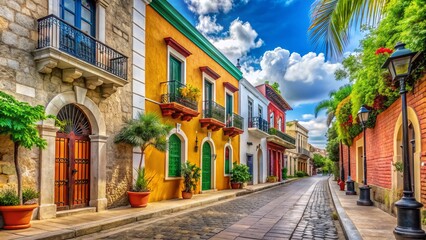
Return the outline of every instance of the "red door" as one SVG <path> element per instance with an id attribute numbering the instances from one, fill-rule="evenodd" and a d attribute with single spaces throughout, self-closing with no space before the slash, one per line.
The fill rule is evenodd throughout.
<path id="1" fill-rule="evenodd" d="M 65 122 L 66 126 L 57 133 L 56 142 L 55 165 L 55 202 L 58 210 L 64 210 L 88 206 L 90 198 L 90 140 L 89 136 L 90 132 L 90 125 L 84 113 L 75 105 L 67 105 L 58 113 L 58 119 Z"/>

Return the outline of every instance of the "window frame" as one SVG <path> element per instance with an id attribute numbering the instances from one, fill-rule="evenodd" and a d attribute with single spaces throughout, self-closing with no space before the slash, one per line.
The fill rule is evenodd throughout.
<path id="1" fill-rule="evenodd" d="M 272 110 L 269 115 L 269 124 L 270 128 L 275 128 L 275 114 Z"/>
<path id="2" fill-rule="evenodd" d="M 181 177 L 169 177 L 169 146 L 168 141 L 171 135 L 176 134 L 176 135 L 181 141 L 181 164 L 185 163 L 185 162 L 188 158 L 188 139 L 185 133 L 182 129 L 178 128 L 173 128 L 169 133 L 167 137 L 167 145 L 165 157 L 165 173 L 164 171 L 165 180 L 179 180 L 184 179 L 180 176 Z"/>
<path id="3" fill-rule="evenodd" d="M 233 174 L 231 174 L 233 163 L 233 148 L 231 144 L 227 143 L 224 146 L 224 159 L 223 163 L 224 169 L 224 176 L 229 176 L 229 177 Z M 226 167 L 225 169 L 226 161 L 226 149 L 229 148 L 229 173 L 226 173 Z"/>
<path id="4" fill-rule="evenodd" d="M 91 6 L 92 9 L 88 9 L 90 12 L 90 22 L 83 18 L 82 13 L 82 8 L 86 8 L 87 9 L 86 7 L 82 5 L 82 0 L 74 0 L 74 12 L 73 12 L 65 7 L 65 1 L 68 1 L 66 0 L 60 0 L 59 3 L 59 15 L 61 19 L 75 27 L 81 31 L 85 33 L 81 28 L 81 21 L 83 21 L 87 23 L 91 26 L 91 30 L 89 34 L 87 33 L 85 34 L 87 34 L 94 38 L 96 37 L 97 27 L 98 27 L 96 19 L 96 4 L 97 3 L 92 0 L 87 0 Z M 65 18 L 65 12 L 68 12 L 73 13 L 74 17 L 74 23 L 72 24 L 66 21 Z"/>
<path id="5" fill-rule="evenodd" d="M 252 119 L 254 115 L 254 104 L 253 100 L 249 97 L 248 98 L 248 120 L 249 122 L 253 120 Z"/>
<path id="6" fill-rule="evenodd" d="M 228 119 L 227 115 L 228 111 L 227 112 L 228 108 L 227 110 L 228 104 L 228 94 L 232 100 L 231 101 L 231 116 L 230 118 L 232 122 L 232 117 L 234 113 L 234 97 L 233 92 L 232 92 L 229 90 L 225 88 L 225 123 L 227 123 Z"/>
<path id="7" fill-rule="evenodd" d="M 168 149 L 169 153 L 168 158 L 168 162 L 167 166 L 168 170 L 167 173 L 167 177 L 172 178 L 180 178 L 182 177 L 180 172 L 175 176 L 171 176 L 170 173 L 171 160 L 170 162 L 171 153 L 170 155 L 171 150 L 171 146 L 169 143 Z M 168 139 L 170 144 L 170 139 L 174 136 L 179 140 L 180 144 L 180 156 L 179 161 L 180 159 L 180 163 L 178 167 L 179 168 L 180 168 L 182 164 L 182 141 L 178 135 L 174 133 L 175 134 L 171 134 Z"/>
<path id="8" fill-rule="evenodd" d="M 171 60 L 171 56 L 177 60 L 179 60 L 181 63 L 181 76 L 182 84 L 186 85 L 186 66 L 187 66 L 186 62 L 186 58 L 172 47 L 168 45 L 167 48 L 167 78 L 169 82 L 174 80 L 170 79 L 171 75 L 170 76 L 171 70 L 171 66 L 170 62 Z"/>

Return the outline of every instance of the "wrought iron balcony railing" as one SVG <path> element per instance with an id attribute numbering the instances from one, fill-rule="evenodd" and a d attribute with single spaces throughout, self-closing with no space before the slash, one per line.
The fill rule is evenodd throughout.
<path id="1" fill-rule="evenodd" d="M 250 128 L 257 128 L 263 131 L 264 132 L 268 133 L 269 131 L 269 126 L 268 121 L 265 120 L 260 117 L 251 117 L 253 118 L 249 119 L 248 126 Z"/>
<path id="2" fill-rule="evenodd" d="M 243 130 L 244 122 L 244 118 L 237 114 L 233 113 L 231 116 L 227 116 L 226 127 L 233 127 L 238 128 L 242 130 Z"/>
<path id="3" fill-rule="evenodd" d="M 298 149 L 298 153 L 305 155 L 309 157 L 311 157 L 311 152 L 308 150 L 302 147 L 299 147 Z"/>
<path id="4" fill-rule="evenodd" d="M 186 88 L 186 85 L 183 84 L 177 81 L 169 81 L 161 83 L 161 84 L 166 87 L 161 89 L 166 89 L 167 93 L 161 95 L 161 103 L 166 103 L 175 102 L 187 107 L 188 107 L 196 111 L 198 111 L 198 106 L 197 102 L 192 99 L 190 99 L 182 94 L 182 89 Z"/>
<path id="5" fill-rule="evenodd" d="M 207 101 L 204 101 L 203 106 L 204 104 L 203 114 L 203 118 L 212 118 L 217 120 L 223 123 L 225 123 L 225 108 L 217 103 L 211 100 Z"/>
<path id="6" fill-rule="evenodd" d="M 278 130 L 274 128 L 269 128 L 269 134 L 271 134 L 277 136 L 286 141 L 290 143 L 295 144 L 295 138 L 294 138 L 289 135 Z"/>
<path id="7" fill-rule="evenodd" d="M 127 57 L 117 51 L 98 41 L 94 38 L 86 34 L 80 30 L 54 15 L 50 15 L 38 20 L 38 49 L 49 47 L 58 49 L 79 59 L 95 66 L 123 79 L 127 79 L 127 69 L 128 61 Z"/>

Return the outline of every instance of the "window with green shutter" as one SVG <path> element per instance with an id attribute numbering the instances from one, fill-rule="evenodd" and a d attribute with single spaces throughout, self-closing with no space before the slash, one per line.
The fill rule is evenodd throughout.
<path id="1" fill-rule="evenodd" d="M 180 177 L 181 175 L 181 141 L 177 135 L 175 134 L 174 134 L 170 136 L 169 141 L 169 159 L 168 164 L 169 164 L 168 168 L 169 172 L 168 176 L 171 177 Z"/>
<path id="2" fill-rule="evenodd" d="M 230 147 L 226 147 L 225 150 L 225 163 L 224 161 L 225 169 L 225 174 L 230 174 L 230 153 L 231 155 Z"/>

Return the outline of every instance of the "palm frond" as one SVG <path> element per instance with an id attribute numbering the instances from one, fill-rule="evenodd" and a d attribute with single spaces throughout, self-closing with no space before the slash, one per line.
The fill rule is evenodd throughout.
<path id="1" fill-rule="evenodd" d="M 314 113 L 315 117 L 317 117 L 319 112 L 323 110 L 327 110 L 331 107 L 333 103 L 332 103 L 331 99 L 326 99 L 328 100 L 324 100 L 318 103 L 315 108 Z"/>
<path id="2" fill-rule="evenodd" d="M 145 114 L 139 114 L 137 118 L 127 121 L 125 125 L 117 135 L 115 136 L 114 141 L 116 143 L 126 143 L 131 145 L 135 147 L 141 147 L 142 150 L 151 145 L 158 149 L 158 150 L 163 151 L 166 149 L 166 137 L 171 130 L 172 126 L 165 124 L 161 122 L 161 118 L 157 115 L 152 113 L 147 113 Z"/>
<path id="3" fill-rule="evenodd" d="M 325 46 L 327 56 L 340 56 L 349 42 L 349 36 L 350 30 L 354 27 L 359 27 L 364 24 L 376 25 L 379 21 L 384 7 L 388 0 L 316 0 L 311 7 L 311 24 L 308 31 L 311 39 L 316 46 Z"/>

